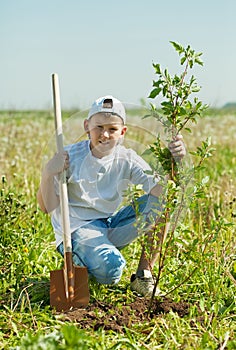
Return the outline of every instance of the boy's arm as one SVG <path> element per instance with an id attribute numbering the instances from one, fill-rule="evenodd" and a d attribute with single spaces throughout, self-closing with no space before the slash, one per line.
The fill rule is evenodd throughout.
<path id="1" fill-rule="evenodd" d="M 40 187 L 37 194 L 37 198 L 40 209 L 45 213 L 49 213 L 59 206 L 60 201 L 58 195 L 56 195 L 54 188 L 54 176 L 49 176 L 46 172 L 45 170 L 42 175 L 42 177 Z"/>
<path id="2" fill-rule="evenodd" d="M 43 170 L 40 187 L 37 194 L 37 198 L 40 209 L 45 213 L 49 213 L 55 209 L 59 206 L 60 202 L 59 196 L 56 194 L 54 184 L 54 176 L 60 173 L 69 167 L 69 157 L 67 151 L 62 153 L 56 153 L 54 157 L 47 163 L 44 170 Z"/>
<path id="3" fill-rule="evenodd" d="M 149 193 L 154 196 L 156 197 L 160 197 L 162 195 L 163 191 L 163 186 L 158 184 L 158 182 L 151 190 Z"/>

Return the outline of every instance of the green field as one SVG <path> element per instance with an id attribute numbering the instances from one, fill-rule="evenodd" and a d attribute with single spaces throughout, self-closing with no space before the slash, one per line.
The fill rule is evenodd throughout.
<path id="1" fill-rule="evenodd" d="M 63 261 L 55 250 L 54 239 L 49 217 L 44 215 L 37 207 L 36 194 L 39 184 L 42 166 L 55 150 L 53 112 L 20 112 L 12 111 L 0 113 L 1 138 L 0 158 L 1 180 L 1 200 L 0 223 L 1 234 L 0 249 L 1 272 L 0 348 L 9 349 L 208 349 L 236 349 L 236 203 L 236 112 L 227 110 L 211 110 L 195 125 L 191 126 L 193 133 L 184 135 L 187 147 L 190 152 L 200 145 L 201 141 L 210 136 L 215 150 L 198 176 L 198 181 L 209 176 L 209 180 L 205 189 L 204 197 L 200 197 L 195 206 L 187 208 L 187 213 L 182 219 L 181 225 L 187 229 L 185 237 L 177 237 L 175 250 L 167 258 L 165 273 L 160 282 L 161 289 L 167 293 L 172 289 L 174 290 L 167 296 L 178 303 L 182 299 L 190 304 L 189 313 L 181 318 L 174 310 L 140 322 L 131 322 L 119 332 L 98 327 L 83 328 L 80 322 L 65 320 L 62 315 L 58 315 L 49 307 L 49 272 L 62 266 Z M 117 286 L 100 286 L 95 283 L 90 283 L 91 302 L 107 303 L 117 309 L 126 303 L 131 303 L 136 298 L 129 289 L 129 277 L 136 269 L 140 248 L 139 243 L 135 242 L 124 250 L 127 266 L 121 281 Z M 155 134 L 160 131 L 152 119 L 142 119 L 136 115 L 144 112 L 131 111 L 128 117 L 128 129 L 126 145 L 135 148 L 140 154 L 155 138 Z M 63 112 L 66 144 L 85 137 L 82 126 L 83 113 Z M 178 265 L 184 254 L 182 268 L 175 271 L 174 264 Z M 193 238 L 197 237 L 196 244 L 188 251 Z M 194 270 L 187 280 L 185 275 Z"/>

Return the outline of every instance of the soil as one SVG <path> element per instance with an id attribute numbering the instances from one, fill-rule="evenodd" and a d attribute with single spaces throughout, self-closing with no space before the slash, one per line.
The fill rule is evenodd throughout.
<path id="1" fill-rule="evenodd" d="M 181 317 L 182 317 L 188 314 L 190 305 L 185 301 L 175 302 L 167 298 L 161 300 L 154 299 L 152 304 L 150 313 L 148 313 L 150 302 L 150 300 L 139 297 L 137 297 L 134 301 L 128 304 L 120 304 L 116 306 L 102 302 L 96 300 L 89 304 L 86 309 L 74 309 L 63 313 L 59 318 L 65 321 L 69 321 L 78 322 L 81 328 L 97 330 L 100 329 L 117 331 L 122 332 L 125 327 L 129 327 L 134 324 L 150 320 L 156 317 L 159 317 L 163 314 L 172 311 L 177 313 Z"/>

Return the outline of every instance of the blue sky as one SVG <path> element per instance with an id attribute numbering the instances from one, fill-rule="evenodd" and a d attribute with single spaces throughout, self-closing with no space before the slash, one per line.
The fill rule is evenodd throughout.
<path id="1" fill-rule="evenodd" d="M 98 1 L 86 0 L 0 0 L 0 45 L 1 49 L 0 82 L 0 109 L 48 109 L 52 107 L 51 86 L 51 74 L 55 72 L 59 74 L 61 93 L 61 103 L 63 108 L 78 108 L 87 109 L 96 97 L 111 93 L 124 102 L 139 105 L 141 97 L 146 99 L 151 90 L 154 73 L 151 62 L 160 63 L 162 67 L 167 67 L 171 74 L 178 72 L 179 57 L 168 41 L 175 41 L 185 46 L 190 44 L 193 49 L 203 53 L 204 66 L 195 68 L 193 72 L 202 88 L 199 97 L 204 103 L 219 107 L 228 102 L 236 102 L 236 23 L 235 19 L 236 7 L 236 0 L 200 0 L 196 1 L 184 0 L 174 1 L 142 0 L 102 0 Z"/>

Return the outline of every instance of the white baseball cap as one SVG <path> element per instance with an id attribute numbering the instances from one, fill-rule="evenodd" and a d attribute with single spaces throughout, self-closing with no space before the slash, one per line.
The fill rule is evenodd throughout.
<path id="1" fill-rule="evenodd" d="M 126 114 L 125 109 L 122 103 L 117 99 L 110 95 L 109 95 L 98 98 L 94 103 L 93 103 L 89 111 L 88 115 L 88 119 L 92 117 L 94 114 L 101 113 L 111 113 L 117 115 L 122 119 L 125 124 L 126 120 Z"/>

